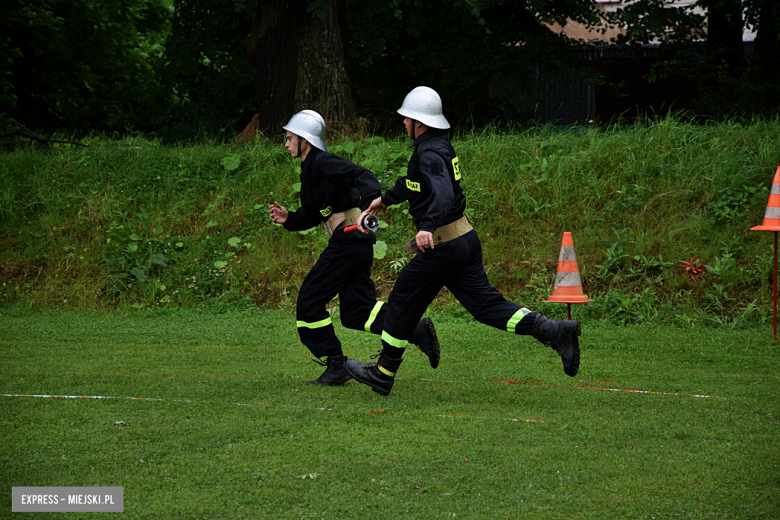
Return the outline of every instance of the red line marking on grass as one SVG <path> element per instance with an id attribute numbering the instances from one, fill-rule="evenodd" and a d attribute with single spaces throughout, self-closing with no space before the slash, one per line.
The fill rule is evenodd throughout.
<path id="1" fill-rule="evenodd" d="M 537 385 L 550 386 L 546 383 L 542 382 L 538 380 L 532 381 L 528 380 L 522 381 L 510 379 L 503 380 L 501 379 L 491 379 L 491 381 L 504 384 L 511 385 Z"/>

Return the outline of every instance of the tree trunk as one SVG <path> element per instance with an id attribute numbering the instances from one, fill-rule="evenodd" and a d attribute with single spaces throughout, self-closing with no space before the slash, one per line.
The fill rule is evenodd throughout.
<path id="1" fill-rule="evenodd" d="M 780 30 L 780 6 L 775 1 L 766 0 L 757 3 L 758 10 L 758 23 L 756 34 L 753 60 L 751 66 L 753 79 L 773 81 L 780 81 L 780 74 L 778 74 L 778 56 L 780 56 L 780 39 L 777 34 Z M 777 100 L 775 98 L 774 102 L 776 107 Z M 768 103 L 772 102 L 767 98 Z"/>
<path id="2" fill-rule="evenodd" d="M 328 10 L 324 18 L 308 16 L 301 25 L 300 36 L 298 40 L 298 79 L 295 90 L 295 110 L 311 108 L 319 112 L 330 123 L 344 123 L 354 116 L 353 92 L 347 66 L 346 21 L 346 0 L 328 0 Z"/>
<path id="3" fill-rule="evenodd" d="M 744 64 L 742 36 L 743 27 L 742 18 L 742 0 L 700 0 L 699 5 L 707 9 L 707 42 L 712 54 L 719 64 L 724 59 L 728 66 L 729 74 L 733 77 L 737 77 Z"/>
<path id="4" fill-rule="evenodd" d="M 307 14 L 305 10 L 305 0 L 262 0 L 257 3 L 256 15 L 252 25 L 252 29 L 246 43 L 248 58 L 251 64 L 253 83 L 255 88 L 259 118 L 258 130 L 265 133 L 277 131 L 292 116 L 294 104 L 294 87 L 297 77 L 297 36 L 299 21 Z"/>
<path id="5" fill-rule="evenodd" d="M 295 113 L 304 109 L 317 110 L 330 124 L 348 122 L 354 113 L 353 91 L 348 72 L 347 63 L 345 0 L 328 0 L 328 11 L 313 14 L 306 11 L 307 0 L 260 0 L 251 33 L 247 40 L 247 54 L 252 66 L 253 80 L 257 98 L 260 131 L 273 134 Z"/>

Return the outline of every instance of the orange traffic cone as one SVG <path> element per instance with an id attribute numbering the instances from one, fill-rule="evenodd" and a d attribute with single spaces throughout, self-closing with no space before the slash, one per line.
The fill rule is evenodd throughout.
<path id="1" fill-rule="evenodd" d="M 762 226 L 751 227 L 751 230 L 774 231 L 780 231 L 780 167 L 778 167 L 774 177 L 766 210 Z"/>
<path id="2" fill-rule="evenodd" d="M 778 281 L 778 231 L 780 231 L 780 167 L 778 167 L 774 177 L 766 210 L 762 226 L 751 227 L 751 230 L 768 231 L 774 231 L 774 274 L 773 297 L 773 339 L 777 341 L 777 303 Z"/>
<path id="3" fill-rule="evenodd" d="M 553 293 L 546 302 L 553 302 L 575 304 L 593 302 L 583 292 L 572 237 L 570 232 L 564 232 Z"/>

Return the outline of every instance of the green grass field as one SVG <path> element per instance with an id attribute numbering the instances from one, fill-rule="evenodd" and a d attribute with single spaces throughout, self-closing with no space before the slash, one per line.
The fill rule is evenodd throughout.
<path id="1" fill-rule="evenodd" d="M 146 313 L 33 311 L 0 306 L 0 394 L 113 397 L 108 399 L 0 396 L 0 517 L 12 517 L 10 501 L 12 486 L 123 486 L 125 509 L 120 518 L 644 518 L 780 518 L 780 416 L 778 347 L 769 330 L 687 329 L 650 326 L 621 327 L 601 322 L 584 324 L 581 373 L 575 378 L 565 377 L 557 354 L 533 341 L 440 313 L 434 313 L 443 350 L 441 367 L 432 371 L 420 351 L 409 349 L 390 397 L 381 397 L 354 380 L 339 388 L 306 386 L 321 371 L 297 340 L 293 313 L 274 311 L 214 314 L 175 310 Z M 377 337 L 337 328 L 348 355 L 365 361 L 380 347 Z"/>

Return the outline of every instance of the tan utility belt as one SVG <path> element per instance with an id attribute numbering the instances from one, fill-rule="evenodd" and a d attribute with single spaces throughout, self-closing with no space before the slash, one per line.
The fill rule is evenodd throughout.
<path id="1" fill-rule="evenodd" d="M 344 226 L 348 226 L 357 224 L 357 221 L 362 212 L 359 208 L 352 208 L 345 211 L 333 214 L 324 224 L 325 229 L 330 237 L 332 237 L 334 232 Z"/>
<path id="2" fill-rule="evenodd" d="M 461 219 L 436 229 L 433 233 L 434 246 L 445 243 L 459 237 L 464 235 L 473 229 L 468 216 L 464 215 Z M 416 238 L 408 242 L 405 247 L 407 253 L 412 254 L 419 251 L 416 242 Z"/>

